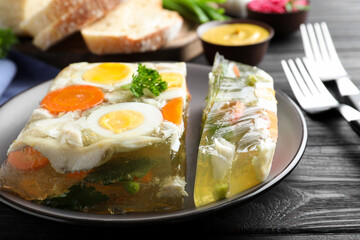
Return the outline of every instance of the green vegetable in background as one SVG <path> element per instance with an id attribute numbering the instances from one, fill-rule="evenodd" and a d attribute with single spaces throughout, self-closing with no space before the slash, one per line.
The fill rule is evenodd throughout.
<path id="1" fill-rule="evenodd" d="M 0 59 L 6 57 L 12 46 L 13 45 L 18 42 L 18 41 L 15 35 L 12 31 L 11 29 L 0 29 Z"/>
<path id="2" fill-rule="evenodd" d="M 186 19 L 192 22 L 197 23 L 203 23 L 214 20 L 224 20 L 230 18 L 224 14 L 225 10 L 222 8 L 216 6 L 216 4 L 226 2 L 226 0 L 163 0 L 163 7 L 170 10 L 176 11 Z"/>

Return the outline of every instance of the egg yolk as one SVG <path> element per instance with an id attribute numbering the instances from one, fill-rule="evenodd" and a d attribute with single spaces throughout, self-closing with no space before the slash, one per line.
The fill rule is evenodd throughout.
<path id="1" fill-rule="evenodd" d="M 136 111 L 130 110 L 118 110 L 120 111 L 116 111 L 108 113 L 102 116 L 99 120 L 99 125 L 104 128 L 118 134 L 135 128 L 141 125 L 144 121 L 144 117 L 142 113 Z"/>
<path id="2" fill-rule="evenodd" d="M 129 66 L 126 65 L 121 63 L 103 63 L 86 71 L 82 76 L 84 81 L 90 82 L 98 84 L 104 84 L 113 85 L 119 83 L 120 83 L 126 80 L 131 76 L 132 72 Z"/>
<path id="3" fill-rule="evenodd" d="M 167 82 L 168 84 L 168 89 L 173 88 L 178 88 L 182 86 L 184 81 L 183 75 L 179 74 L 181 73 L 169 72 L 164 72 L 160 74 L 162 78 L 162 80 Z"/>

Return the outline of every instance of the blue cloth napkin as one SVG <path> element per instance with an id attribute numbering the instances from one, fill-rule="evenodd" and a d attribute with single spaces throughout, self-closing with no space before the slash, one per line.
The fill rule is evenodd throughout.
<path id="1" fill-rule="evenodd" d="M 17 95 L 25 90 L 51 79 L 55 77 L 59 73 L 60 69 L 36 59 L 29 56 L 16 51 L 11 51 L 7 57 L 16 63 L 17 67 L 17 72 L 14 78 L 3 94 L 0 99 L 0 106 L 13 97 Z"/>

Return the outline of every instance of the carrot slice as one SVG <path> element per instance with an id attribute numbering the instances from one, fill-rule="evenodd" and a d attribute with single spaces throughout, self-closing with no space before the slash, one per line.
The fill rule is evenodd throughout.
<path id="1" fill-rule="evenodd" d="M 45 157 L 39 152 L 33 148 L 28 146 L 21 150 L 12 152 L 9 153 L 7 160 L 10 165 L 18 169 L 27 171 L 32 170 L 37 170 L 42 168 L 49 164 L 49 160 Z"/>
<path id="2" fill-rule="evenodd" d="M 270 137 L 274 139 L 277 139 L 278 137 L 278 121 L 276 113 L 272 111 L 268 110 L 267 111 L 267 118 L 269 119 L 270 123 L 269 127 L 270 133 Z"/>
<path id="3" fill-rule="evenodd" d="M 240 101 L 236 101 L 232 109 L 231 120 L 231 121 L 233 124 L 239 121 L 240 118 L 243 114 L 245 109 L 245 105 L 241 102 Z"/>
<path id="4" fill-rule="evenodd" d="M 182 121 L 183 99 L 182 97 L 178 97 L 171 100 L 162 108 L 162 112 L 164 119 L 178 125 L 180 125 Z"/>
<path id="5" fill-rule="evenodd" d="M 92 169 L 85 171 L 77 171 L 71 172 L 66 174 L 66 177 L 75 179 L 80 180 L 86 177 L 89 173 L 95 171 Z"/>
<path id="6" fill-rule="evenodd" d="M 150 169 L 146 175 L 140 178 L 136 177 L 135 176 L 134 181 L 141 183 L 149 183 L 152 179 L 154 175 L 153 171 Z"/>
<path id="7" fill-rule="evenodd" d="M 228 120 L 230 124 L 236 124 L 239 120 L 243 114 L 245 109 L 245 105 L 242 102 L 238 101 L 232 101 L 228 103 L 225 103 L 221 110 L 225 112 L 230 112 L 230 114 L 228 118 L 226 119 Z"/>
<path id="8" fill-rule="evenodd" d="M 57 114 L 61 112 L 64 112 L 80 110 L 85 110 L 101 103 L 104 101 L 104 93 L 98 88 L 94 86 L 88 85 L 74 85 L 53 91 L 46 95 L 44 99 L 42 100 L 41 105 L 52 113 Z"/>
<path id="9" fill-rule="evenodd" d="M 233 71 L 236 76 L 236 77 L 240 77 L 240 71 L 238 67 L 236 66 L 238 65 L 234 65 L 233 67 Z"/>

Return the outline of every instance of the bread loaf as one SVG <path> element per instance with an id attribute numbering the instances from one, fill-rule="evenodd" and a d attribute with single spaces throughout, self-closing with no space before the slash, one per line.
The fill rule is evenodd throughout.
<path id="1" fill-rule="evenodd" d="M 63 14 L 54 21 L 52 21 L 49 25 L 34 36 L 33 44 L 39 48 L 43 50 L 47 50 L 51 46 L 75 32 L 79 30 L 83 27 L 104 16 L 108 12 L 118 6 L 123 0 L 82 0 L 78 6 L 70 8 Z"/>
<path id="2" fill-rule="evenodd" d="M 100 55 L 104 54 L 127 53 L 153 51 L 158 49 L 174 38 L 179 32 L 183 23 L 183 19 L 177 12 L 166 10 L 162 8 L 162 1 L 156 0 L 131 0 L 120 5 L 109 13 L 103 18 L 92 24 L 82 29 L 81 32 L 85 42 L 92 53 Z"/>
<path id="3" fill-rule="evenodd" d="M 63 15 L 69 12 L 73 12 L 77 11 L 80 6 L 85 3 L 85 0 L 51 0 L 51 2 L 44 8 L 40 11 L 35 14 L 31 17 L 25 20 L 20 23 L 20 28 L 31 36 L 35 36 L 39 33 L 45 28 L 57 20 Z"/>
<path id="4" fill-rule="evenodd" d="M 27 35 L 20 27 L 20 23 L 30 18 L 50 4 L 52 0 L 10 0 L 12 1 L 6 0 L 0 0 L 0 28 L 8 28 L 12 29 L 15 34 L 20 35 Z"/>

